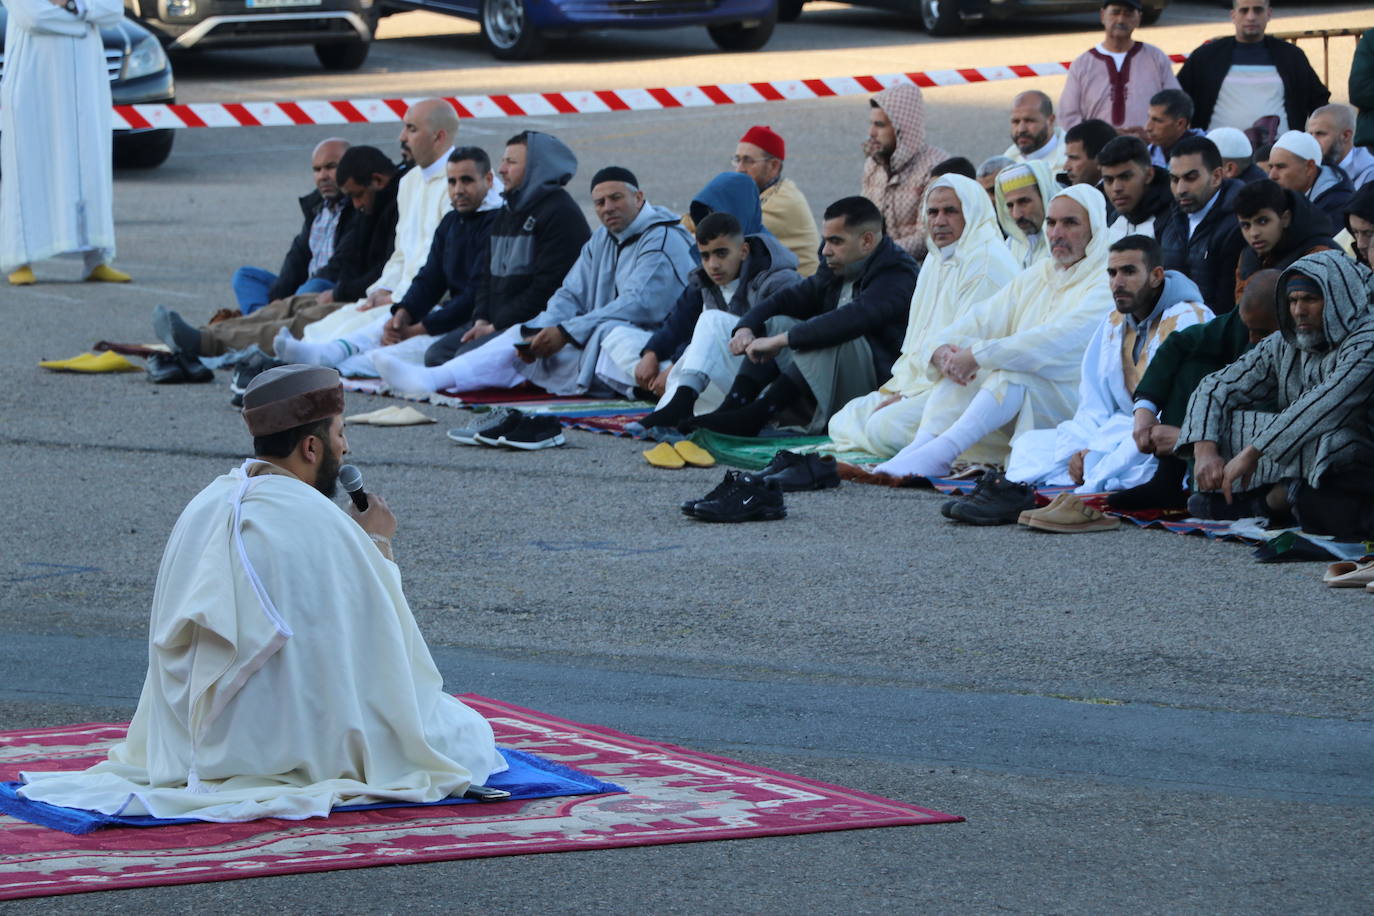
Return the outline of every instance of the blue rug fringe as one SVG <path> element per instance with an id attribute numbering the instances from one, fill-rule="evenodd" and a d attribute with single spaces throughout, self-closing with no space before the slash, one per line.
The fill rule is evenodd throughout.
<path id="1" fill-rule="evenodd" d="M 511 748 L 498 748 L 511 769 L 489 777 L 486 786 L 511 792 L 511 800 L 627 792 L 625 788 L 562 764 Z M 83 835 L 111 827 L 153 827 L 202 823 L 194 818 L 161 819 L 149 816 L 118 816 L 85 809 L 68 808 L 18 797 L 17 790 L 24 785 L 19 782 L 0 782 L 0 813 L 37 825 L 76 835 Z M 449 797 L 430 803 L 386 802 L 336 807 L 333 812 L 361 811 L 407 807 L 423 807 L 480 803 L 473 799 Z"/>

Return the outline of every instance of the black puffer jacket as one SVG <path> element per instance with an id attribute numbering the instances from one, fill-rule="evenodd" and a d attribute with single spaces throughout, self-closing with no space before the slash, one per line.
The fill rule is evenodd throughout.
<path id="1" fill-rule="evenodd" d="M 1337 244 L 1331 237 L 1332 227 L 1327 216 L 1304 196 L 1284 189 L 1291 217 L 1290 222 L 1274 249 L 1262 257 L 1247 244 L 1242 250 L 1237 268 L 1235 298 L 1238 303 L 1249 278 L 1258 271 L 1265 269 L 1285 269 L 1302 256 L 1319 251 L 1337 249 Z"/>
<path id="2" fill-rule="evenodd" d="M 1164 267 L 1182 272 L 1195 282 L 1205 297 L 1205 302 L 1217 315 L 1230 311 L 1235 306 L 1235 272 L 1244 243 L 1234 211 L 1234 198 L 1243 185 L 1237 179 L 1225 179 L 1218 191 L 1213 204 L 1190 238 L 1188 216 L 1176 204 L 1157 224 L 1157 238 L 1164 251 Z"/>

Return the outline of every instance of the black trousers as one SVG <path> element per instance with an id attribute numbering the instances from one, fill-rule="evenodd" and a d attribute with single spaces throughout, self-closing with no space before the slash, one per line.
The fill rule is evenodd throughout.
<path id="1" fill-rule="evenodd" d="M 1343 541 L 1374 540 L 1374 477 L 1368 471 L 1350 469 L 1336 472 L 1329 472 L 1321 478 L 1320 486 L 1313 487 L 1303 481 L 1290 484 L 1289 500 L 1295 516 L 1302 530 L 1308 533 L 1330 536 Z"/>

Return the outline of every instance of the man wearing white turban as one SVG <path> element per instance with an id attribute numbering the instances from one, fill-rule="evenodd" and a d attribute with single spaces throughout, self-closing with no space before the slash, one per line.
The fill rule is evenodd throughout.
<path id="1" fill-rule="evenodd" d="M 991 201 L 977 181 L 948 173 L 931 182 L 923 207 L 927 232 L 927 251 L 912 299 L 901 354 L 893 366 L 891 378 L 877 390 L 851 401 L 829 421 L 829 432 L 837 451 L 862 451 L 889 458 L 915 437 L 927 398 L 936 384 L 924 371 L 935 348 L 942 342 L 944 329 L 960 317 L 963 309 L 992 295 L 1014 277 L 1019 268 L 1003 243 Z"/>
<path id="2" fill-rule="evenodd" d="M 999 292 L 975 306 L 941 335 L 945 342 L 935 349 L 924 371 L 936 385 L 930 394 L 916 438 L 893 458 L 874 469 L 896 477 L 944 475 L 960 455 L 975 461 L 1006 462 L 1010 434 L 1055 426 L 1075 413 L 1083 354 L 1097 325 L 1114 306 L 1106 274 L 1108 242 L 1104 199 L 1094 187 L 1079 184 L 1058 192 L 1049 205 L 1045 226 L 1051 256 L 1028 267 Z"/>

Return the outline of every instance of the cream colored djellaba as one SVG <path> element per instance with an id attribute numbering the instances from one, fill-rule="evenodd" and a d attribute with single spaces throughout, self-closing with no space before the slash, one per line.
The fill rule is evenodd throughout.
<path id="1" fill-rule="evenodd" d="M 1004 243 L 989 196 L 977 182 L 951 173 L 934 179 L 926 190 L 926 201 L 937 188 L 950 188 L 958 196 L 965 225 L 960 239 L 940 249 L 930 240 L 912 299 L 901 354 L 893 366 L 891 378 L 877 391 L 851 401 L 829 421 L 832 448 L 837 452 L 860 451 L 889 458 L 915 438 L 927 397 L 936 384 L 924 371 L 937 347 L 946 342 L 945 330 L 968 310 L 1006 285 L 1020 270 Z M 901 400 L 878 407 L 896 395 Z"/>
<path id="2" fill-rule="evenodd" d="M 24 773 L 24 798 L 106 813 L 235 822 L 270 817 L 297 819 L 327 815 L 337 805 L 390 801 L 424 803 L 454 795 L 506 768 L 486 720 L 448 693 L 404 597 L 398 568 L 381 554 L 362 528 L 315 488 L 289 475 L 248 473 L 256 464 L 252 461 L 211 483 L 186 507 L 172 533 L 159 572 L 150 625 L 148 674 L 126 741 L 111 749 L 107 760 L 82 772 Z"/>
<path id="3" fill-rule="evenodd" d="M 0 272 L 6 273 L 33 262 L 68 253 L 84 253 L 88 268 L 111 261 L 114 255 L 111 92 L 100 27 L 119 23 L 124 10 L 120 0 L 77 0 L 74 12 L 45 0 L 2 0 L 8 15 L 4 53 L 4 76 L 0 84 L 0 173 L 4 179 L 0 199 Z"/>
<path id="4" fill-rule="evenodd" d="M 943 342 L 970 349 L 980 368 L 972 382 L 964 387 L 944 378 L 934 366 L 926 365 L 927 376 L 937 383 L 927 402 L 920 430 L 938 436 L 960 418 L 979 391 L 987 390 L 1001 403 L 1009 385 L 1023 385 L 1026 393 L 1019 411 L 1008 427 L 990 434 L 963 453 L 963 461 L 1004 464 L 1009 454 L 1009 439 L 1026 430 L 1050 428 L 1072 417 L 1077 407 L 1082 357 L 1100 321 L 1114 308 L 1106 273 L 1109 240 L 1106 231 L 1104 199 L 1099 191 L 1085 184 L 1061 190 L 1055 197 L 1068 197 L 1087 211 L 1092 235 L 1083 258 L 1066 268 L 1051 257 L 1036 261 L 997 293 L 967 311 L 965 315 L 946 330 Z"/>

